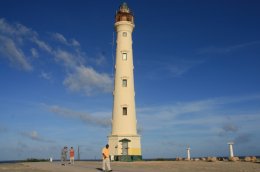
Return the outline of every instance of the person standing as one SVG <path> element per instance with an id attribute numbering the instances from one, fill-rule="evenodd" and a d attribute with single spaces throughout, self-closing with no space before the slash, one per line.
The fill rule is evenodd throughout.
<path id="1" fill-rule="evenodd" d="M 111 172 L 112 171 L 110 166 L 110 162 L 109 155 L 110 154 L 109 151 L 109 146 L 107 143 L 106 148 L 105 146 L 102 150 L 103 163 L 101 164 L 103 164 L 102 169 L 104 171 L 106 171 L 106 166 L 108 168 L 109 172 Z"/>
<path id="2" fill-rule="evenodd" d="M 72 146 L 70 149 L 70 164 L 74 164 L 74 150 Z"/>
<path id="3" fill-rule="evenodd" d="M 65 165 L 64 166 L 66 165 L 67 155 L 67 146 L 64 146 L 64 147 L 61 152 L 61 165 Z"/>

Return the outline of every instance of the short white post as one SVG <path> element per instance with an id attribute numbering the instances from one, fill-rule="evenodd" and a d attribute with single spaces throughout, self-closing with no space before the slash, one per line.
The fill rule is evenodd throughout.
<path id="1" fill-rule="evenodd" d="M 229 145 L 230 157 L 230 158 L 234 157 L 233 146 L 234 143 L 233 142 L 229 142 L 228 145 Z"/>
<path id="2" fill-rule="evenodd" d="M 192 159 L 190 157 L 190 147 L 188 147 L 187 150 L 187 160 L 188 160 Z"/>

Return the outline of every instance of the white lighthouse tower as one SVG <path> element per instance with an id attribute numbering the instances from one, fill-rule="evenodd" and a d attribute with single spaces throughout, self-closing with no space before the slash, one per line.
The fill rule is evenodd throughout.
<path id="1" fill-rule="evenodd" d="M 111 134 L 108 138 L 110 147 L 110 154 L 113 155 L 115 160 L 125 161 L 138 160 L 142 159 L 141 150 L 140 136 L 137 132 L 137 125 L 135 105 L 134 75 L 133 55 L 132 44 L 132 33 L 135 26 L 134 23 L 134 18 L 132 13 L 125 2 L 124 2 L 116 13 L 115 20 L 115 28 L 117 35 L 117 39 L 115 71 L 114 86 L 113 97 L 114 95 L 114 100 L 112 116 L 112 130 Z"/>

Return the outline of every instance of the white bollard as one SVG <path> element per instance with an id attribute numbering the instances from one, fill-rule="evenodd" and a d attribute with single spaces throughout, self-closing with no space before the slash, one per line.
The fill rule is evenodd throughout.
<path id="1" fill-rule="evenodd" d="M 230 158 L 234 157 L 233 146 L 234 143 L 233 142 L 229 142 L 228 145 L 229 145 L 230 157 Z"/>
<path id="2" fill-rule="evenodd" d="M 187 148 L 187 160 L 190 160 L 191 159 L 190 154 L 190 148 Z"/>

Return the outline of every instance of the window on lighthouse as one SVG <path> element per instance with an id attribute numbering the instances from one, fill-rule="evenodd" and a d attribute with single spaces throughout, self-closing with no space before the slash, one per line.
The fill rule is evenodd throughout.
<path id="1" fill-rule="evenodd" d="M 127 87 L 127 79 L 123 79 L 122 81 L 122 85 L 123 87 Z"/>
<path id="2" fill-rule="evenodd" d="M 123 32 L 123 37 L 127 37 L 127 32 Z"/>
<path id="3" fill-rule="evenodd" d="M 122 53 L 122 59 L 126 61 L 127 59 L 127 53 Z"/>
<path id="4" fill-rule="evenodd" d="M 123 115 L 127 115 L 127 107 L 123 107 Z"/>

